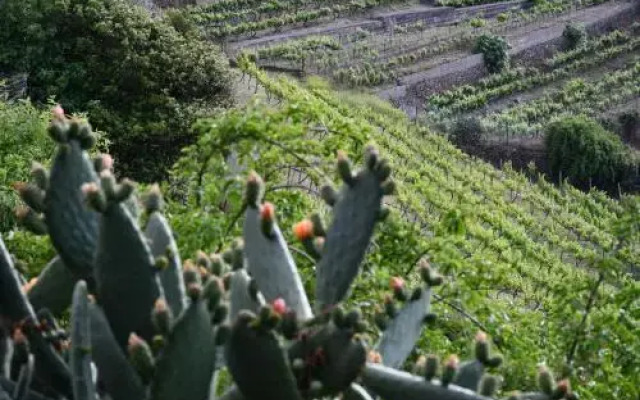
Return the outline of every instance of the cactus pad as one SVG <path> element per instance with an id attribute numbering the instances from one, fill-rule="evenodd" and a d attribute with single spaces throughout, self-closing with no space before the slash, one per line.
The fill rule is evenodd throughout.
<path id="1" fill-rule="evenodd" d="M 338 169 L 344 182 L 343 187 L 333 205 L 333 220 L 331 225 L 328 229 L 326 238 L 317 268 L 316 309 L 320 311 L 343 300 L 347 294 L 350 286 L 357 275 L 366 251 L 369 245 L 376 224 L 378 220 L 383 196 L 387 193 L 385 189 L 391 186 L 388 175 L 386 162 L 379 160 L 376 151 L 368 146 L 366 153 L 366 168 L 354 175 L 350 171 L 347 158 L 339 154 Z"/>

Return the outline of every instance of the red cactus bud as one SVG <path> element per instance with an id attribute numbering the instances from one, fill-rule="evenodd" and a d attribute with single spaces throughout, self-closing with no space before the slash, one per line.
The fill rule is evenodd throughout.
<path id="1" fill-rule="evenodd" d="M 481 331 L 479 331 L 476 335 L 475 340 L 476 338 L 476 342 L 486 342 L 487 340 L 487 336 L 485 332 Z"/>
<path id="2" fill-rule="evenodd" d="M 568 379 L 563 379 L 557 383 L 557 389 L 560 393 L 565 394 L 569 393 L 570 391 L 570 383 Z"/>
<path id="3" fill-rule="evenodd" d="M 187 293 L 190 299 L 194 301 L 201 297 L 200 296 L 202 292 L 202 286 L 198 283 L 192 283 L 188 285 L 187 289 Z"/>
<path id="4" fill-rule="evenodd" d="M 269 202 L 265 202 L 261 207 L 260 211 L 260 215 L 262 219 L 267 221 L 271 221 L 274 219 L 275 213 L 275 208 L 273 204 Z"/>
<path id="5" fill-rule="evenodd" d="M 404 281 L 402 278 L 398 277 L 392 277 L 390 280 L 390 286 L 394 291 L 397 290 L 401 290 L 404 286 Z"/>
<path id="6" fill-rule="evenodd" d="M 313 236 L 313 226 L 312 222 L 308 219 L 304 219 L 295 225 L 293 229 L 294 235 L 298 241 L 303 241 L 309 239 Z"/>
<path id="7" fill-rule="evenodd" d="M 367 357 L 368 362 L 376 364 L 381 364 L 382 362 L 382 358 L 381 354 L 373 350 L 370 350 Z"/>
<path id="8" fill-rule="evenodd" d="M 450 355 L 448 359 L 446 361 L 445 366 L 449 368 L 455 369 L 458 367 L 459 363 L 459 359 L 457 355 Z"/>
<path id="9" fill-rule="evenodd" d="M 51 109 L 52 116 L 55 119 L 61 120 L 65 118 L 65 113 L 63 108 L 59 104 L 55 106 Z"/>
<path id="10" fill-rule="evenodd" d="M 20 328 L 16 328 L 13 333 L 13 340 L 15 344 L 21 344 L 26 343 L 27 340 L 26 337 Z"/>
<path id="11" fill-rule="evenodd" d="M 102 165 L 103 169 L 110 170 L 113 168 L 114 161 L 112 156 L 109 154 L 105 154 L 102 154 L 102 159 L 101 157 Z"/>
<path id="12" fill-rule="evenodd" d="M 81 188 L 82 193 L 86 196 L 87 195 L 96 193 L 100 190 L 98 186 L 95 182 L 89 182 L 82 185 Z"/>
<path id="13" fill-rule="evenodd" d="M 158 298 L 154 304 L 154 311 L 158 313 L 163 312 L 165 312 L 169 309 L 165 300 L 161 298 Z"/>
<path id="14" fill-rule="evenodd" d="M 281 298 L 277 298 L 277 299 L 273 301 L 272 306 L 273 311 L 279 315 L 283 315 L 287 310 L 287 308 L 285 300 Z"/>
<path id="15" fill-rule="evenodd" d="M 144 341 L 137 335 L 135 333 L 131 333 L 128 339 L 128 347 L 130 351 L 135 348 L 144 345 Z"/>
<path id="16" fill-rule="evenodd" d="M 190 259 L 188 259 L 183 262 L 183 270 L 186 271 L 195 271 L 196 269 L 194 264 L 192 260 Z"/>
<path id="17" fill-rule="evenodd" d="M 37 277 L 33 277 L 27 284 L 25 284 L 22 288 L 23 293 L 27 294 L 33 287 L 37 283 L 38 279 Z"/>

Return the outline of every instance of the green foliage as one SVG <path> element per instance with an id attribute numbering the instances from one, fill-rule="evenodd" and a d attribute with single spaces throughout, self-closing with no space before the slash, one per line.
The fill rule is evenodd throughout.
<path id="1" fill-rule="evenodd" d="M 497 15 L 496 20 L 501 23 L 503 23 L 509 20 L 509 14 L 505 13 L 501 13 Z"/>
<path id="2" fill-rule="evenodd" d="M 180 147 L 191 140 L 190 126 L 196 117 L 208 112 L 211 108 L 229 104 L 231 77 L 227 62 L 217 47 L 190 34 L 184 35 L 162 20 L 153 19 L 147 11 L 124 0 L 69 0 L 52 2 L 7 0 L 0 3 L 0 13 L 3 17 L 3 28 L 0 32 L 0 70 L 28 73 L 29 95 L 34 101 L 43 102 L 53 95 L 70 112 L 87 112 L 94 128 L 108 132 L 113 143 L 112 149 L 127 174 L 137 179 L 154 180 L 163 176 L 164 171 L 176 157 Z M 177 17 L 166 17 L 182 31 L 188 33 L 193 30 Z"/>
<path id="3" fill-rule="evenodd" d="M 483 55 L 484 63 L 487 69 L 491 73 L 498 73 L 507 67 L 509 63 L 509 56 L 508 52 L 509 46 L 505 39 L 501 37 L 493 35 L 488 35 L 484 34 L 477 39 L 474 51 Z"/>
<path id="4" fill-rule="evenodd" d="M 610 190 L 615 190 L 618 184 L 625 180 L 635 162 L 630 151 L 617 136 L 607 131 L 595 121 L 582 116 L 564 118 L 553 122 L 548 126 L 545 139 L 551 170 L 556 176 L 561 175 L 577 185 L 588 185 L 590 181 L 596 186 Z"/>
<path id="5" fill-rule="evenodd" d="M 455 123 L 451 131 L 450 136 L 451 141 L 458 146 L 472 146 L 480 144 L 484 136 L 485 131 L 479 119 L 474 117 L 460 117 Z"/>
<path id="6" fill-rule="evenodd" d="M 482 18 L 472 18 L 469 22 L 470 26 L 474 28 L 478 28 L 483 27 L 486 25 L 486 20 Z"/>
<path id="7" fill-rule="evenodd" d="M 12 104 L 0 101 L 0 232 L 5 232 L 15 226 L 14 210 L 18 203 L 18 197 L 11 185 L 15 182 L 28 180 L 33 160 L 41 160 L 48 159 L 52 156 L 55 146 L 49 139 L 46 130 L 49 114 L 38 109 L 29 102 L 25 101 Z"/>
<path id="8" fill-rule="evenodd" d="M 585 45 L 587 38 L 587 34 L 584 25 L 580 24 L 571 23 L 566 25 L 564 30 L 562 34 L 567 43 L 567 47 L 572 50 L 577 49 Z"/>

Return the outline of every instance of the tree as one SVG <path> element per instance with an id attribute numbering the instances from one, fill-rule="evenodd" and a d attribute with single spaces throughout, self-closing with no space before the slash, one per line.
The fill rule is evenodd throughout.
<path id="1" fill-rule="evenodd" d="M 165 21 L 153 19 L 147 11 L 124 0 L 65 0 L 50 2 L 31 0 L 5 0 L 0 6 L 3 22 L 0 31 L 0 70 L 7 72 L 26 72 L 28 76 L 28 94 L 35 102 L 44 102 L 53 95 L 70 112 L 87 112 L 93 126 L 110 134 L 111 148 L 128 176 L 145 181 L 158 179 L 178 156 L 180 147 L 192 140 L 190 126 L 197 117 L 209 113 L 211 109 L 231 104 L 231 74 L 226 60 L 218 47 L 192 35 L 183 35 Z"/>
<path id="2" fill-rule="evenodd" d="M 484 135 L 484 128 L 478 118 L 472 117 L 462 117 L 456 121 L 452 129 L 450 138 L 453 143 L 458 146 L 474 146 L 480 144 Z"/>
<path id="3" fill-rule="evenodd" d="M 509 62 L 509 55 L 508 53 L 509 45 L 504 38 L 497 36 L 484 34 L 477 39 L 474 51 L 483 55 L 484 64 L 490 73 L 498 73 L 508 66 Z"/>
<path id="4" fill-rule="evenodd" d="M 567 43 L 567 47 L 572 50 L 581 47 L 586 43 L 587 35 L 584 25 L 576 23 L 570 23 L 572 24 L 567 24 L 562 34 Z"/>
<path id="5" fill-rule="evenodd" d="M 547 129 L 545 141 L 552 173 L 557 176 L 561 174 L 575 184 L 582 187 L 593 185 L 609 191 L 615 191 L 618 185 L 628 178 L 633 166 L 637 162 L 631 152 L 618 137 L 607 131 L 595 121 L 583 116 L 564 118 L 551 123 Z"/>

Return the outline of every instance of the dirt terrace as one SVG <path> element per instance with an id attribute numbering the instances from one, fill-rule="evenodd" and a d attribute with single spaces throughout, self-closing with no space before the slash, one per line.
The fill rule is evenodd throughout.
<path id="1" fill-rule="evenodd" d="M 568 21 L 582 22 L 591 33 L 601 32 L 628 24 L 638 19 L 640 4 L 627 2 L 609 2 L 555 18 L 540 24 L 527 25 L 515 30 L 507 38 L 512 47 L 510 54 L 513 60 L 526 65 L 534 64 L 542 60 L 562 44 L 562 33 Z M 451 88 L 458 85 L 470 83 L 481 78 L 486 75 L 481 55 L 470 55 L 461 59 L 401 78 L 398 86 L 381 90 L 377 93 L 383 98 L 389 100 L 399 105 L 413 117 L 417 105 L 421 104 L 424 98 L 433 93 Z"/>

